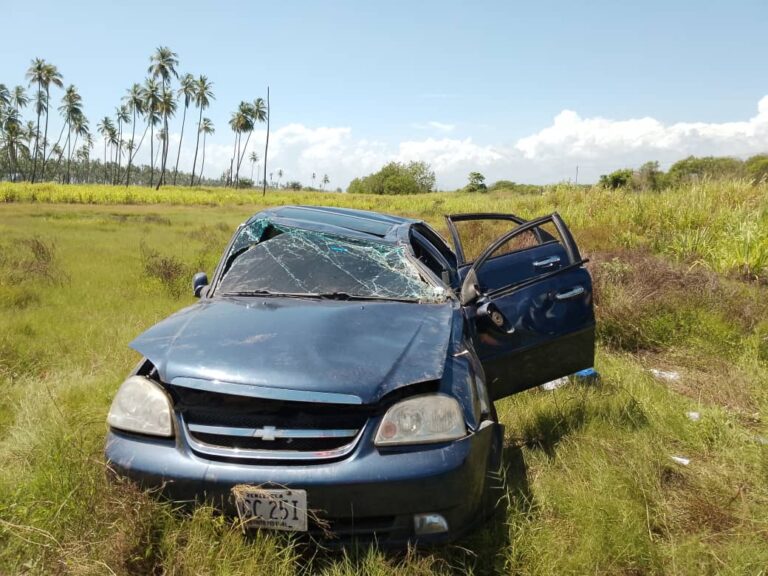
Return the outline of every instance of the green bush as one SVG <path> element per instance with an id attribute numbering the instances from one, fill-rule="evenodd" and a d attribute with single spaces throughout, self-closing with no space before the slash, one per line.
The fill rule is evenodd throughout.
<path id="1" fill-rule="evenodd" d="M 379 171 L 362 178 L 355 178 L 350 184 L 347 193 L 356 194 L 398 195 L 427 193 L 434 192 L 435 182 L 435 174 L 430 165 L 424 162 L 411 162 L 406 165 L 398 162 L 390 162 Z"/>
<path id="2" fill-rule="evenodd" d="M 465 186 L 464 191 L 472 193 L 477 192 L 486 192 L 488 191 L 487 187 L 485 183 L 485 177 L 481 173 L 477 172 L 471 172 L 468 177 L 468 184 Z"/>

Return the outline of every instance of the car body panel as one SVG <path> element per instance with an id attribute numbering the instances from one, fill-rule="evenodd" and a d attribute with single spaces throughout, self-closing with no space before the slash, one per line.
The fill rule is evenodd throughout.
<path id="1" fill-rule="evenodd" d="M 146 331 L 129 345 L 153 362 L 163 382 L 171 383 L 178 378 L 191 378 L 298 391 L 330 393 L 357 396 L 362 403 L 374 403 L 393 390 L 409 384 L 440 379 L 443 373 L 451 332 L 451 318 L 455 303 L 427 304 L 381 301 L 352 302 L 294 298 L 224 298 L 206 299 L 171 316 Z"/>

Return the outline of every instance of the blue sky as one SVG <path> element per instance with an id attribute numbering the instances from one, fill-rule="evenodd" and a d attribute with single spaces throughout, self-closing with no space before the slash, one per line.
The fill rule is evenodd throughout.
<path id="1" fill-rule="evenodd" d="M 149 57 L 157 45 L 168 45 L 180 55 L 180 72 L 205 73 L 215 82 L 216 101 L 208 113 L 218 130 L 211 142 L 211 175 L 223 168 L 232 138 L 225 122 L 240 100 L 263 96 L 270 84 L 276 149 L 270 167 L 284 169 L 286 177 L 308 181 L 310 172 L 328 173 L 335 188 L 391 159 L 431 161 L 442 187 L 461 186 L 469 169 L 479 169 L 490 177 L 547 183 L 569 178 L 579 164 L 581 179 L 592 180 L 605 171 L 653 158 L 667 164 L 690 153 L 745 155 L 768 149 L 768 100 L 758 114 L 758 103 L 768 92 L 768 2 L 755 0 L 713 1 L 557 1 L 528 2 L 396 1 L 172 2 L 144 1 L 125 2 L 44 0 L 3 6 L 3 40 L 0 44 L 0 83 L 20 84 L 32 57 L 42 57 L 56 64 L 66 80 L 79 88 L 92 124 L 114 109 L 130 84 L 144 79 Z M 255 133 L 253 143 L 260 149 L 262 133 Z"/>

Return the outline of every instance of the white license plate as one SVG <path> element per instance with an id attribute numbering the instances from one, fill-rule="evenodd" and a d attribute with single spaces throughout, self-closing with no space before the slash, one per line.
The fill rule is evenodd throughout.
<path id="1" fill-rule="evenodd" d="M 263 528 L 290 531 L 307 531 L 307 496 L 305 490 L 271 489 L 265 489 L 254 486 L 239 485 L 232 489 L 238 514 L 244 528 Z"/>

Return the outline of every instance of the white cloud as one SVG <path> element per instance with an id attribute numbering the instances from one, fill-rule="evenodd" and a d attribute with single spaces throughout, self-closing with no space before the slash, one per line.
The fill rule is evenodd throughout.
<path id="1" fill-rule="evenodd" d="M 717 123 L 677 123 L 666 125 L 650 117 L 625 120 L 613 120 L 600 117 L 582 118 L 575 111 L 565 110 L 556 116 L 552 125 L 532 135 L 519 139 L 514 148 L 527 159 L 540 162 L 555 158 L 584 159 L 590 161 L 605 159 L 606 170 L 611 168 L 610 161 L 625 158 L 635 158 L 675 160 L 688 155 L 744 155 L 764 151 L 768 146 L 768 95 L 759 101 L 757 115 L 746 121 Z"/>
<path id="2" fill-rule="evenodd" d="M 283 181 L 296 180 L 311 185 L 311 173 L 316 173 L 317 181 L 327 172 L 331 181 L 330 188 L 345 187 L 352 178 L 369 174 L 390 161 L 424 161 L 430 163 L 437 174 L 438 186 L 449 189 L 464 185 L 468 172 L 479 169 L 491 182 L 502 178 L 525 182 L 545 183 L 573 178 L 578 164 L 581 181 L 595 181 L 599 175 L 620 167 L 636 167 L 648 160 L 659 160 L 664 167 L 688 155 L 724 155 L 743 156 L 768 151 L 768 95 L 759 101 L 757 115 L 744 121 L 717 123 L 682 123 L 665 124 L 651 117 L 617 120 L 600 117 L 584 118 L 574 111 L 564 110 L 555 116 L 551 125 L 509 144 L 479 144 L 469 137 L 431 137 L 392 144 L 356 137 L 351 127 L 310 127 L 300 124 L 290 124 L 274 129 L 270 136 L 269 171 L 284 170 Z M 208 142 L 205 164 L 207 177 L 216 177 L 228 168 L 232 152 L 231 133 L 224 132 Z M 251 165 L 247 159 L 253 149 L 262 158 L 266 133 L 262 130 L 252 134 L 241 170 L 241 176 L 251 177 Z M 194 140 L 189 137 L 183 141 L 180 169 L 191 170 Z M 423 125 L 446 134 L 454 129 L 453 125 L 432 121 Z M 174 166 L 178 136 L 172 133 L 169 166 Z M 146 141 L 138 159 L 146 163 L 149 151 Z"/>
<path id="3" fill-rule="evenodd" d="M 454 131 L 457 125 L 435 121 L 430 121 L 425 123 L 416 123 L 412 124 L 413 127 L 420 130 L 425 130 L 436 131 L 446 133 Z"/>

